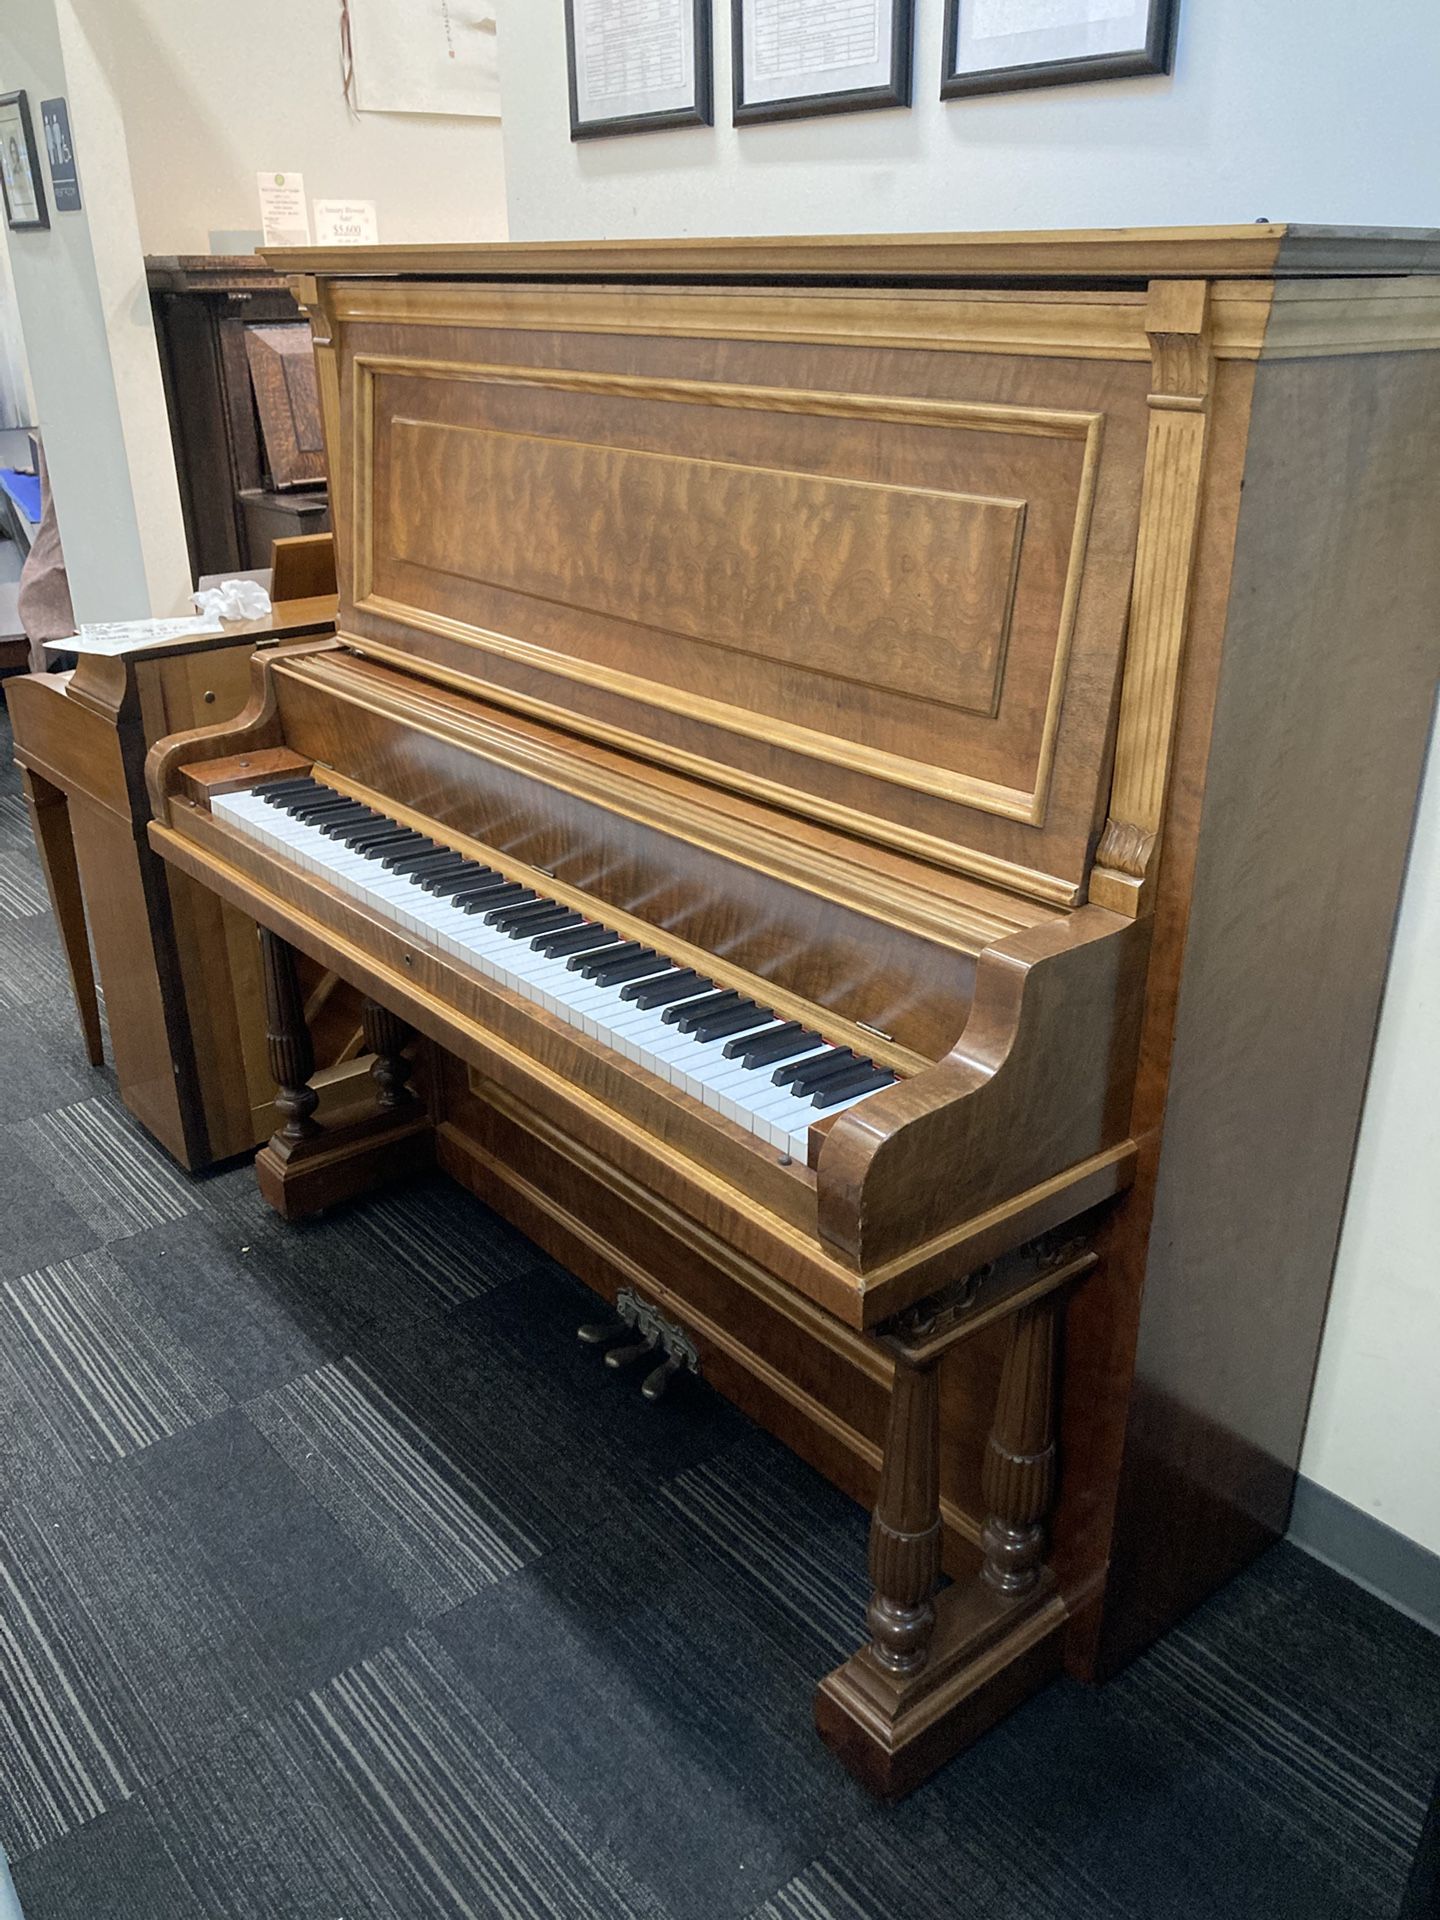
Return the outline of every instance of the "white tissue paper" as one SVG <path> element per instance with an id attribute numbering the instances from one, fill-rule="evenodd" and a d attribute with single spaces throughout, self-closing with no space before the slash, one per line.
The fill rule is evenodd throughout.
<path id="1" fill-rule="evenodd" d="M 217 616 L 226 620 L 254 620 L 269 614 L 273 607 L 267 591 L 255 581 L 234 579 L 221 582 L 219 586 L 195 592 L 192 602 L 200 613 Z"/>

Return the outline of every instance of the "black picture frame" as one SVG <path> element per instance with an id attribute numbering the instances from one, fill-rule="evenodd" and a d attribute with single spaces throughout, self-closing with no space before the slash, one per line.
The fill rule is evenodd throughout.
<path id="1" fill-rule="evenodd" d="M 570 135 L 572 142 L 681 127 L 713 125 L 713 60 L 711 0 L 692 0 L 695 68 L 693 106 L 589 120 L 581 118 L 576 50 L 575 0 L 564 0 L 570 123 Z"/>
<path id="2" fill-rule="evenodd" d="M 1142 46 L 1129 50 L 975 71 L 956 71 L 957 42 L 961 13 L 968 0 L 946 0 L 940 93 L 942 100 L 1101 80 L 1169 73 L 1172 69 L 1180 0 L 1149 0 L 1146 34 Z"/>
<path id="3" fill-rule="evenodd" d="M 0 94 L 0 141 L 22 139 L 36 210 L 35 218 L 16 218 L 4 167 L 0 165 L 0 193 L 3 197 L 6 220 L 10 230 L 19 232 L 49 229 L 50 222 L 44 182 L 27 96 L 23 89 Z M 7 109 L 15 109 L 18 135 L 4 124 Z"/>
<path id="4" fill-rule="evenodd" d="M 915 0 L 892 0 L 891 77 L 884 85 L 747 103 L 744 97 L 745 58 L 744 19 L 747 0 L 731 0 L 732 26 L 733 115 L 736 126 L 894 107 L 910 107 L 913 96 L 913 57 Z"/>

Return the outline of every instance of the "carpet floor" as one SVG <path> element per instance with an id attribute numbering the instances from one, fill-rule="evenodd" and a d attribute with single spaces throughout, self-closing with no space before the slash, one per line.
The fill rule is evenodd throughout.
<path id="1" fill-rule="evenodd" d="M 657 1409 L 574 1340 L 593 1296 L 480 1204 L 438 1179 L 295 1230 L 266 1214 L 247 1168 L 193 1181 L 177 1172 L 120 1108 L 110 1075 L 87 1069 L 10 759 L 8 725 L 0 732 L 0 1677 L 0 1837 L 28 1920 L 953 1920 L 1390 1920 L 1429 1795 L 1440 1718 L 1440 1641 L 1291 1548 L 1279 1546 L 1104 1691 L 1059 1682 L 893 1812 L 872 1805 L 813 1738 L 809 1703 L 817 1678 L 854 1647 L 864 1604 L 865 1516 L 705 1387 L 688 1383 Z"/>

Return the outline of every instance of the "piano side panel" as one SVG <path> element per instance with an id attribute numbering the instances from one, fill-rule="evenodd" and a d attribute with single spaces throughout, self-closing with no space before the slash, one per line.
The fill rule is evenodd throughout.
<path id="1" fill-rule="evenodd" d="M 1157 919 L 1151 1024 L 1142 1054 L 1137 1113 L 1144 1143 L 1139 1181 L 1109 1234 L 1107 1290 L 1086 1301 L 1076 1389 L 1129 1414 L 1123 1438 L 1107 1420 L 1110 1461 L 1096 1461 L 1097 1433 L 1077 1441 L 1093 1513 L 1113 1501 L 1105 1605 L 1076 1664 L 1102 1675 L 1132 1656 L 1286 1528 L 1440 669 L 1440 451 L 1440 353 L 1426 351 L 1259 365 L 1240 502 L 1235 440 L 1218 439 L 1211 469 L 1211 576 L 1202 573 Z M 1231 583 L 1225 498 L 1238 518 Z"/>
<path id="2" fill-rule="evenodd" d="M 553 330 L 341 322 L 341 431 L 357 453 L 347 634 L 440 669 L 524 710 L 869 839 L 1064 904 L 1078 896 L 1098 822 L 1127 608 L 1145 443 L 1148 361 L 1009 359 L 995 354 L 666 335 L 663 289 L 652 289 L 655 333 L 566 333 L 561 295 Z M 738 326 L 752 296 L 733 294 Z"/>

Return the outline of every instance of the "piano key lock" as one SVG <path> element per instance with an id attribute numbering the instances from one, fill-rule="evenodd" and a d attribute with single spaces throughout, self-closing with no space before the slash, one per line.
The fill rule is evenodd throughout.
<path id="1" fill-rule="evenodd" d="M 700 1375 L 700 1359 L 692 1339 L 678 1323 L 669 1320 L 631 1289 L 621 1289 L 615 1301 L 616 1319 L 582 1325 L 577 1335 L 586 1345 L 601 1346 L 632 1332 L 639 1337 L 623 1346 L 611 1346 L 604 1356 L 606 1366 L 616 1370 L 658 1355 L 661 1363 L 648 1372 L 641 1385 L 641 1396 L 652 1404 L 660 1400 L 674 1376 L 683 1371 Z"/>

